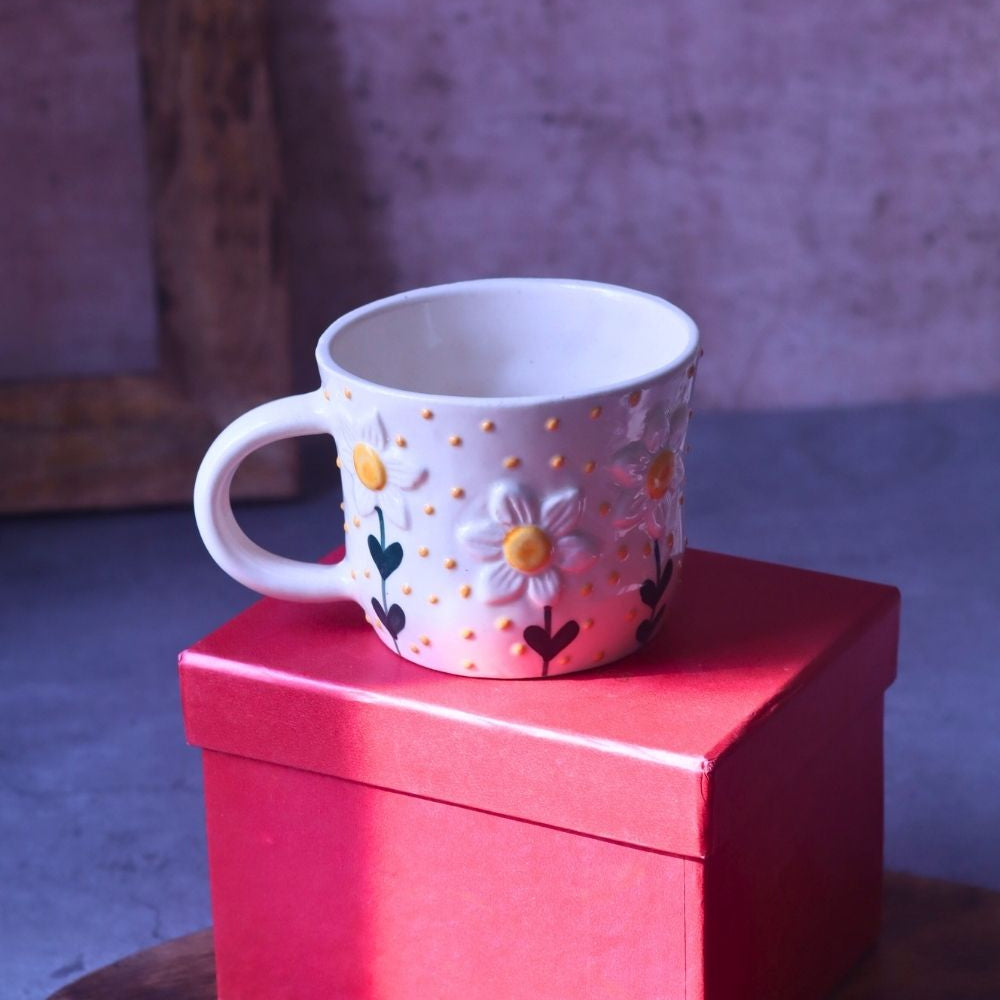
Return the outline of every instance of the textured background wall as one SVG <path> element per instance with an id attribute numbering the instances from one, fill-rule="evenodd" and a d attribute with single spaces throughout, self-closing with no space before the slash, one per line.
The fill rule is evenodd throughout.
<path id="1" fill-rule="evenodd" d="M 453 1 L 419 5 L 389 0 L 297 0 L 274 6 L 277 68 L 292 197 L 296 327 L 312 338 L 341 308 L 387 290 L 485 274 L 567 274 L 631 284 L 666 295 L 688 309 L 702 324 L 708 350 L 698 387 L 700 404 L 729 407 L 789 406 L 934 396 L 1000 388 L 1000 4 L 989 0 L 867 0 L 862 5 L 750 0 L 727 4 L 650 0 L 621 4 L 557 0 L 528 4 Z"/>
<path id="2" fill-rule="evenodd" d="M 555 0 L 536 3 L 376 0 L 273 0 L 274 57 L 289 189 L 294 317 L 301 382 L 311 386 L 311 343 L 335 315 L 376 295 L 428 283 L 493 274 L 573 275 L 630 284 L 671 297 L 700 320 L 708 349 L 699 384 L 700 406 L 759 407 L 865 402 L 997 390 L 1000 381 L 1000 0 L 868 0 L 861 4 L 802 4 L 787 0 L 746 0 L 724 5 L 688 0 L 639 0 L 624 4 Z M 85 174 L 117 148 L 126 163 L 138 131 L 133 100 L 104 101 L 100 94 L 134 86 L 134 69 L 112 53 L 116 32 L 96 28 L 111 15 L 73 15 L 73 32 L 57 27 L 76 5 L 65 0 L 11 3 L 0 17 L 0 40 L 23 70 L 4 84 L 0 176 L 9 214 L 30 204 L 37 216 L 36 244 L 0 242 L 0 264 L 6 274 L 51 252 L 72 213 L 45 205 L 44 176 L 11 146 L 11 121 L 24 114 L 59 125 L 72 95 L 72 123 L 96 155 L 62 159 Z M 7 45 L 12 17 L 42 18 L 46 74 L 76 63 L 103 67 L 99 87 L 70 89 L 38 75 L 38 47 Z M 103 275 L 123 275 L 136 253 L 123 236 L 117 251 L 102 250 Z M 122 315 L 141 330 L 142 304 L 120 295 Z M 109 0 L 102 8 L 128 18 L 132 0 Z M 75 336 L 97 336 L 96 328 L 75 321 Z"/>

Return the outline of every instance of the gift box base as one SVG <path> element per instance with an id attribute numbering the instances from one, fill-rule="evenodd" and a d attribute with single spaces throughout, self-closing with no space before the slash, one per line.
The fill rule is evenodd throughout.
<path id="1" fill-rule="evenodd" d="M 215 752 L 204 754 L 219 1000 L 306 1000 L 328 996 L 352 1000 L 566 1000 L 738 1000 L 823 997 L 876 939 L 881 889 L 881 703 L 876 700 L 828 760 L 803 762 L 803 787 L 794 789 L 799 821 L 791 830 L 774 813 L 753 817 L 744 834 L 706 860 L 685 858 L 356 783 Z"/>
<path id="2" fill-rule="evenodd" d="M 890 588 L 692 551 L 674 629 L 632 662 L 543 684 L 450 679 L 386 656 L 346 614 L 334 660 L 329 654 L 332 611 L 262 602 L 182 656 L 182 686 L 189 739 L 202 748 L 220 1000 L 519 1000 L 820 1000 L 876 940 L 881 896 L 883 695 L 895 672 L 899 595 Z"/>

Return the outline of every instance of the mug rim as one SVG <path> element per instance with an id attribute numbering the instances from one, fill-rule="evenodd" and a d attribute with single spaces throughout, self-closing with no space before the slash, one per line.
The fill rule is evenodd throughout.
<path id="1" fill-rule="evenodd" d="M 691 363 L 697 357 L 701 336 L 697 324 L 686 312 L 662 297 L 625 286 L 582 279 L 539 277 L 495 277 L 444 283 L 405 291 L 375 300 L 349 311 L 330 324 L 320 337 L 315 350 L 316 361 L 321 372 L 329 372 L 371 389 L 418 401 L 432 401 L 438 405 L 480 405 L 486 401 L 493 407 L 513 408 L 617 394 L 640 388 L 669 375 Z M 686 341 L 673 360 L 632 378 L 576 391 L 531 395 L 505 396 L 459 395 L 423 392 L 374 381 L 342 367 L 334 359 L 331 347 L 336 336 L 346 328 L 368 317 L 413 303 L 426 302 L 471 290 L 513 289 L 540 285 L 605 292 L 629 298 L 644 300 L 669 314 L 686 335 Z"/>

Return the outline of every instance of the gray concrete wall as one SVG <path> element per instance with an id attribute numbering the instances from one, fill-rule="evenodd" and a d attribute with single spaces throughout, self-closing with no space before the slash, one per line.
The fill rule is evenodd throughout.
<path id="1" fill-rule="evenodd" d="M 1000 384 L 1000 0 L 877 0 L 848 4 L 764 0 L 601 3 L 561 0 L 533 3 L 376 0 L 272 0 L 273 52 L 290 196 L 289 223 L 299 380 L 311 385 L 311 344 L 328 322 L 343 310 L 381 294 L 428 283 L 493 274 L 570 275 L 625 283 L 666 295 L 689 310 L 703 327 L 707 350 L 698 388 L 699 406 L 734 408 L 814 406 L 980 393 Z M 0 45 L 22 69 L 16 86 L 5 85 L 0 123 L 0 185 L 10 209 L 40 184 L 33 164 L 11 153 L 11 122 L 18 113 L 38 115 L 37 51 L 7 44 L 12 17 L 64 18 L 72 3 L 9 4 L 0 18 Z M 121 87 L 129 87 L 128 63 L 111 53 L 119 34 L 77 13 L 74 32 L 48 31 L 47 73 L 64 61 L 117 66 Z M 105 102 L 95 89 L 91 116 L 101 158 L 117 149 L 126 162 L 138 128 L 133 101 Z M 27 231 L 45 234 L 25 251 L 38 267 L 68 221 L 36 194 Z M 106 274 L 118 274 L 134 253 L 123 241 L 103 252 Z M 10 274 L 18 247 L 0 233 L 0 269 Z M 141 319 L 142 303 L 122 293 L 118 316 Z M 74 155 L 68 162 L 86 174 L 97 161 Z M 95 326 L 74 335 L 82 358 Z M 18 315 L 42 315 L 29 301 Z M 8 282 L 11 304 L 23 282 Z M 0 321 L 0 338 L 10 334 L 10 318 Z"/>

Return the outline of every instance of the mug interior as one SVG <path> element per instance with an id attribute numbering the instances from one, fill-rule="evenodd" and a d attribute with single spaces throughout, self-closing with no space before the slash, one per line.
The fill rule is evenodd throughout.
<path id="1" fill-rule="evenodd" d="M 406 293 L 355 310 L 331 326 L 320 342 L 319 355 L 347 373 L 386 387 L 430 395 L 514 398 L 575 395 L 642 379 L 684 362 L 695 350 L 698 335 L 691 318 L 661 298 L 624 288 L 589 282 L 546 279 L 494 279 L 434 287 Z"/>

